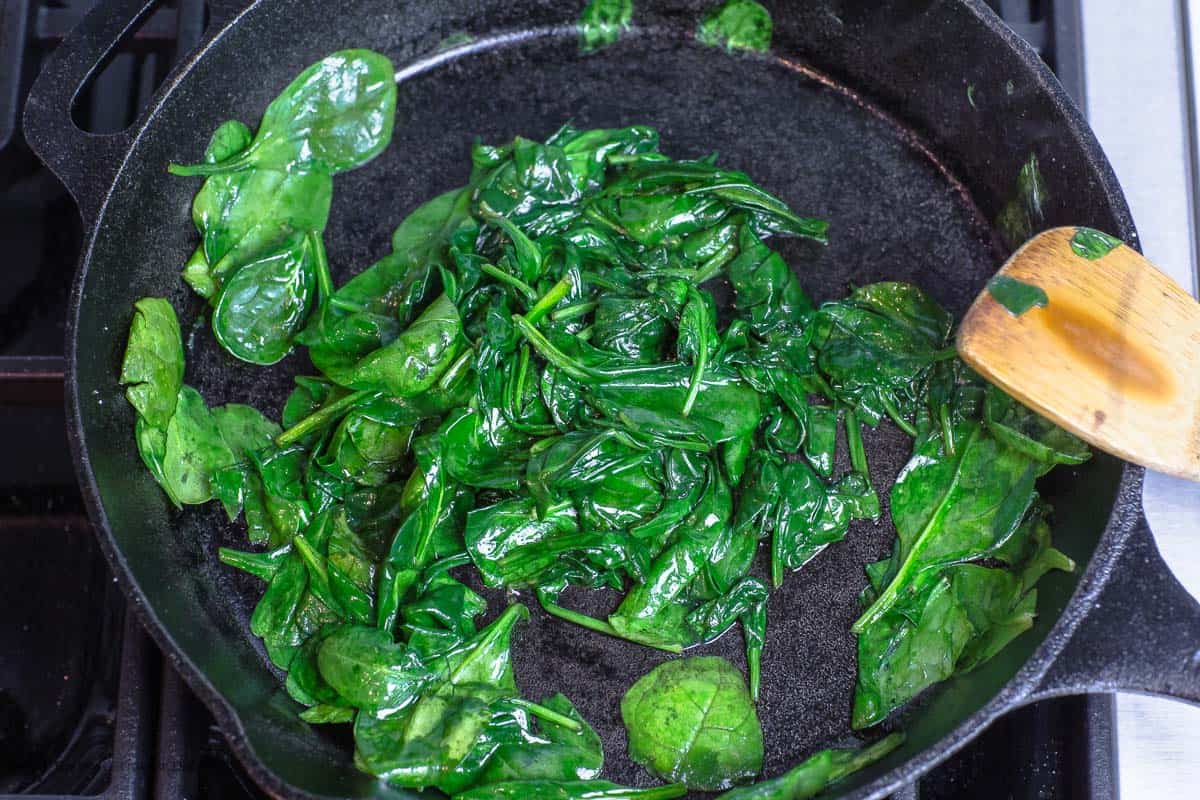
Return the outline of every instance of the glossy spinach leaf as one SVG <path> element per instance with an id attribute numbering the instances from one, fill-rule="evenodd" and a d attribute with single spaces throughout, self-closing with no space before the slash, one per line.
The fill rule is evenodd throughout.
<path id="1" fill-rule="evenodd" d="M 183 384 L 184 354 L 179 325 L 173 308 L 166 299 L 147 297 L 137 301 L 134 306 L 134 313 L 119 380 L 126 387 L 125 393 L 129 402 L 150 427 L 165 430 L 175 411 L 178 394 Z"/>
<path id="2" fill-rule="evenodd" d="M 395 114 L 396 88 L 391 62 L 379 53 L 358 49 L 333 53 L 304 70 L 267 108 L 258 131 L 250 145 L 238 155 L 218 162 L 184 166 L 172 165 L 172 173 L 180 175 L 216 175 L 256 168 L 282 170 L 317 170 L 332 174 L 357 167 L 378 155 L 390 142 Z"/>
<path id="3" fill-rule="evenodd" d="M 894 733 L 859 749 L 826 749 L 815 754 L 780 776 L 748 786 L 735 788 L 719 796 L 719 800 L 804 800 L 822 793 L 827 787 L 883 758 L 902 744 L 905 738 L 902 733 Z"/>
<path id="4" fill-rule="evenodd" d="M 294 335 L 300 331 L 307 319 L 316 285 L 313 248 L 322 246 L 310 235 L 295 235 L 281 249 L 238 268 L 225 284 L 217 297 L 211 320 L 213 333 L 220 344 L 233 355 L 252 364 L 269 365 L 281 360 L 290 352 Z"/>
<path id="5" fill-rule="evenodd" d="M 170 494 L 184 504 L 204 503 L 213 497 L 212 479 L 215 472 L 235 462 L 234 453 L 224 440 L 216 420 L 199 393 L 190 387 L 184 386 L 179 390 L 175 411 L 167 425 L 163 463 L 164 478 L 170 489 Z"/>
<path id="6" fill-rule="evenodd" d="M 385 391 L 396 397 L 409 397 L 430 389 L 448 368 L 462 347 L 462 325 L 457 309 L 447 296 L 441 295 L 392 342 L 368 354 L 355 365 L 348 384 L 355 389 Z"/>
<path id="7" fill-rule="evenodd" d="M 420 658 L 414 653 L 395 643 L 389 634 L 377 628 L 347 625 L 339 628 L 320 644 L 318 662 L 321 676 L 344 698 L 358 708 L 378 713 L 395 713 L 416 702 L 424 687 L 434 676 L 424 668 Z"/>
<path id="8" fill-rule="evenodd" d="M 703 791 L 718 791 L 752 779 L 762 769 L 763 737 L 754 705 L 740 673 L 722 658 L 696 657 L 665 662 L 637 681 L 621 700 L 622 717 L 628 730 L 630 756 L 657 777 Z"/>
<path id="9" fill-rule="evenodd" d="M 1049 467 L 1056 464 L 1080 464 L 1092 457 L 1090 449 L 1082 440 L 1029 410 L 995 386 L 988 386 L 985 401 L 984 411 L 987 427 L 992 436 L 1004 444 Z"/>

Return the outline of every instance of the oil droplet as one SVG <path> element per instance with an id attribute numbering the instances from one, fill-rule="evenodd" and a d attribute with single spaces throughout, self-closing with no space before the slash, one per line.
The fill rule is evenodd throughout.
<path id="1" fill-rule="evenodd" d="M 1042 324 L 1047 331 L 1059 339 L 1084 363 L 1097 375 L 1104 376 L 1116 391 L 1154 402 L 1166 403 L 1176 395 L 1176 381 L 1174 376 L 1156 357 L 1130 342 L 1106 320 L 1086 309 L 1051 298 L 1050 304 L 1033 318 Z"/>

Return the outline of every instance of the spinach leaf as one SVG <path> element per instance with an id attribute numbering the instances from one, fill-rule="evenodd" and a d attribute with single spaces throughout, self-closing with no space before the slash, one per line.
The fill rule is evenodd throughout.
<path id="1" fill-rule="evenodd" d="M 433 677 L 423 666 L 418 655 L 393 642 L 390 635 L 374 627 L 342 626 L 321 642 L 318 660 L 321 675 L 341 696 L 358 708 L 376 712 L 396 713 L 416 701 L 422 689 Z"/>
<path id="2" fill-rule="evenodd" d="M 496 745 L 476 779 L 477 785 L 500 784 L 517 781 L 577 781 L 592 780 L 598 776 L 604 763 L 601 739 L 565 696 L 557 694 L 542 701 L 540 706 L 578 723 L 577 731 L 549 719 L 538 720 L 536 727 L 524 719 L 529 715 L 518 709 L 512 716 L 519 723 L 510 725 L 505 732 L 495 731 L 493 738 Z"/>
<path id="3" fill-rule="evenodd" d="M 1078 464 L 1087 461 L 1091 456 L 1090 448 L 1083 441 L 1026 408 L 995 386 L 987 386 L 984 410 L 987 427 L 992 436 L 1009 447 L 1049 467 L 1055 464 Z"/>
<path id="4" fill-rule="evenodd" d="M 904 734 L 895 733 L 860 749 L 822 750 L 782 775 L 750 786 L 733 789 L 721 795 L 719 800 L 802 800 L 822 793 L 828 786 L 881 759 L 904 742 Z"/>
<path id="5" fill-rule="evenodd" d="M 314 253 L 313 233 L 306 236 L 295 236 L 279 250 L 253 262 L 242 265 L 226 283 L 217 298 L 211 320 L 214 336 L 228 352 L 249 363 L 264 365 L 276 363 L 290 352 L 293 337 L 306 322 L 315 286 Z"/>
<path id="6" fill-rule="evenodd" d="M 727 0 L 723 5 L 708 12 L 702 20 L 696 34 L 698 41 L 711 46 L 722 46 L 731 51 L 737 49 L 764 52 L 769 51 L 773 29 L 773 24 L 769 11 L 754 0 Z"/>
<path id="7" fill-rule="evenodd" d="M 581 13 L 578 25 L 581 53 L 593 52 L 616 42 L 623 31 L 629 28 L 633 13 L 633 0 L 590 0 Z"/>
<path id="8" fill-rule="evenodd" d="M 1073 252 L 1080 257 L 1090 260 L 1095 260 L 1101 258 L 1122 244 L 1120 240 L 1108 234 L 1091 228 L 1078 227 L 1071 240 L 1070 245 Z"/>
<path id="9" fill-rule="evenodd" d="M 285 170 L 315 170 L 334 174 L 360 166 L 378 155 L 390 142 L 395 115 L 396 87 L 391 62 L 379 53 L 358 49 L 337 52 L 308 67 L 268 106 L 257 134 L 247 148 L 236 156 L 218 162 L 184 166 L 172 165 L 171 172 L 178 175 L 218 175 L 254 168 Z"/>
<path id="10" fill-rule="evenodd" d="M 218 292 L 222 283 L 243 265 L 256 261 L 278 250 L 294 237 L 310 231 L 321 233 L 326 225 L 332 196 L 332 182 L 328 175 L 318 172 L 281 172 L 270 170 L 255 170 L 228 175 L 214 176 L 206 180 L 193 202 L 193 220 L 201 236 L 206 279 Z M 214 291 L 203 295 L 213 300 Z"/>
<path id="11" fill-rule="evenodd" d="M 126 388 L 125 393 L 129 402 L 150 427 L 165 430 L 176 409 L 177 397 L 183 384 L 184 356 L 179 326 L 174 310 L 166 299 L 148 297 L 137 300 L 119 380 Z"/>
<path id="12" fill-rule="evenodd" d="M 980 423 L 965 422 L 955 426 L 956 454 L 946 455 L 940 435 L 932 435 L 917 443 L 913 457 L 901 472 L 892 490 L 891 509 L 899 538 L 888 583 L 851 630 L 859 634 L 901 600 L 910 583 L 949 565 L 985 558 L 1002 546 L 1019 528 L 1036 497 L 1034 482 L 1041 469 L 1026 457 L 994 440 Z"/>
<path id="13" fill-rule="evenodd" d="M 446 295 L 441 295 L 403 332 L 391 343 L 368 354 L 355 365 L 349 381 L 349 386 L 356 389 L 385 391 L 396 397 L 410 397 L 430 389 L 448 368 L 462 347 L 462 323 L 456 308 Z"/>
<path id="14" fill-rule="evenodd" d="M 669 781 L 682 783 L 691 789 L 710 791 L 722 790 L 752 778 L 762 769 L 763 739 L 755 708 L 740 673 L 723 659 L 712 657 L 696 657 L 665 662 L 637 681 L 621 700 L 621 711 L 629 736 L 630 756 L 656 776 Z"/>
<path id="15" fill-rule="evenodd" d="M 997 275 L 990 280 L 987 285 L 987 290 L 992 297 L 1014 316 L 1020 316 L 1035 307 L 1045 307 L 1049 302 L 1045 291 L 1041 288 L 1019 280 L 1006 275 Z"/>
<path id="16" fill-rule="evenodd" d="M 235 457 L 222 435 L 216 420 L 199 393 L 190 387 L 184 385 L 178 393 L 175 411 L 167 425 L 163 462 L 163 473 L 170 494 L 184 504 L 197 504 L 206 502 L 213 497 L 212 479 L 215 472 L 235 462 Z"/>
<path id="17" fill-rule="evenodd" d="M 813 309 L 813 304 L 794 273 L 778 253 L 771 250 L 748 228 L 742 228 L 738 254 L 725 269 L 736 293 L 736 307 L 749 321 L 753 330 L 761 336 L 794 324 L 800 324 Z"/>
<path id="18" fill-rule="evenodd" d="M 837 399 L 854 409 L 869 424 L 874 425 L 889 414 L 901 424 L 904 411 L 913 407 L 933 364 L 956 356 L 954 349 L 947 344 L 952 321 L 948 314 L 916 287 L 907 284 L 881 283 L 857 289 L 847 299 L 822 305 L 814 320 L 813 345 L 817 352 L 817 364 L 828 380 Z"/>
<path id="19" fill-rule="evenodd" d="M 513 605 L 475 637 L 460 647 L 426 661 L 436 674 L 430 687 L 407 712 L 382 719 L 362 713 L 356 719 L 356 761 L 395 785 L 416 787 L 435 786 L 453 791 L 462 780 L 468 782 L 472 776 L 463 776 L 459 769 L 470 754 L 478 738 L 486 733 L 496 701 L 517 695 L 508 651 L 514 624 L 529 615 L 523 606 Z"/>

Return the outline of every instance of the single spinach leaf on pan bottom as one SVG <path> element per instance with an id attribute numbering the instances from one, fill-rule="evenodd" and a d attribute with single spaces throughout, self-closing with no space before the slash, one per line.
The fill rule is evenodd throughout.
<path id="1" fill-rule="evenodd" d="M 763 738 L 756 711 L 740 672 L 723 659 L 714 657 L 695 657 L 665 662 L 640 679 L 628 690 L 621 703 L 622 716 L 629 734 L 630 756 L 653 774 L 666 780 L 680 782 L 693 789 L 711 791 L 726 789 L 751 779 L 761 770 L 763 757 Z"/>

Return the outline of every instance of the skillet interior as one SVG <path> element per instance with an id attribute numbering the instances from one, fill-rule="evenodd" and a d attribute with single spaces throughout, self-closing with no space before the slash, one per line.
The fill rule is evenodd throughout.
<path id="1" fill-rule="evenodd" d="M 401 87 L 396 136 L 389 151 L 366 168 L 337 178 L 326 245 L 339 282 L 387 252 L 390 230 L 418 203 L 465 181 L 471 139 L 502 142 L 517 134 L 542 138 L 567 119 L 582 127 L 650 123 L 662 132 L 664 151 L 680 157 L 719 151 L 722 163 L 745 171 L 800 212 L 832 220 L 830 247 L 774 240 L 818 301 L 840 295 L 850 286 L 883 279 L 914 280 L 959 315 L 1004 256 L 987 223 L 1013 194 L 1016 174 L 1031 152 L 1038 154 L 1050 193 L 1044 224 L 1088 224 L 1129 237 L 1133 232 L 1090 141 L 1077 141 L 1056 98 L 966 3 L 891 3 L 861 14 L 848 3 L 774 4 L 776 58 L 731 56 L 696 45 L 688 36 L 703 3 L 665 2 L 636 10 L 641 28 L 600 54 L 579 57 L 572 29 L 575 9 L 547 3 L 354 2 L 334 16 L 313 3 L 259 2 L 172 88 L 135 144 L 103 217 L 80 281 L 75 353 L 77 420 L 111 536 L 149 607 L 183 654 L 236 710 L 254 751 L 278 777 L 311 793 L 362 795 L 380 790 L 350 766 L 348 735 L 314 732 L 298 721 L 247 624 L 262 587 L 216 563 L 216 546 L 245 542 L 215 506 L 175 513 L 141 466 L 132 439 L 133 416 L 115 383 L 133 300 L 148 293 L 171 297 L 191 338 L 187 378 L 210 402 L 247 401 L 276 414 L 293 376 L 309 368 L 301 355 L 270 371 L 238 363 L 219 351 L 207 331 L 201 302 L 190 296 L 176 274 L 197 239 L 187 219 L 197 182 L 167 177 L 167 161 L 196 159 L 215 124 L 232 115 L 254 124 L 266 104 L 301 67 L 338 47 L 372 46 L 413 70 Z M 857 615 L 863 564 L 887 555 L 893 534 L 889 523 L 857 522 L 846 542 L 829 549 L 772 596 L 761 709 L 768 748 L 766 773 L 771 776 L 818 747 L 846 741 L 856 661 L 849 625 Z M 638 784 L 647 777 L 628 761 L 616 701 L 634 680 L 661 660 L 661 654 L 547 620 L 536 613 L 514 646 L 518 682 L 532 698 L 561 690 L 571 697 L 604 737 L 608 778 Z M 1038 626 L 983 669 L 935 694 L 913 718 L 911 741 L 890 763 L 940 739 L 990 699 L 1030 655 L 1066 603 L 1075 579 L 1061 575 L 1044 581 Z M 1116 461 L 1099 457 L 1081 470 L 1059 470 L 1044 492 L 1056 508 L 1058 543 L 1083 565 L 1101 536 L 1121 469 Z M 887 424 L 866 437 L 874 484 L 887 488 L 908 456 L 909 440 Z M 873 104 L 815 78 L 800 64 L 811 64 L 869 94 Z M 741 641 L 735 633 L 703 649 L 741 663 Z M 463 30 L 477 36 L 476 43 L 434 57 L 443 38 Z M 488 39 L 487 35 L 517 31 L 529 35 Z"/>

